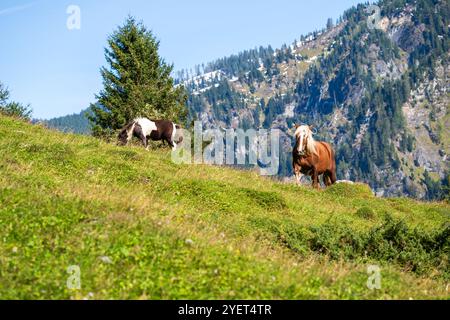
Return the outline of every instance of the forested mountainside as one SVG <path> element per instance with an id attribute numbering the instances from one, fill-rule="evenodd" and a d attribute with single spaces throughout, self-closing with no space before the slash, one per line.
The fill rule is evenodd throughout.
<path id="1" fill-rule="evenodd" d="M 449 177 L 449 86 L 450 6 L 448 1 L 426 0 L 410 1 L 380 1 L 381 18 L 375 29 L 368 22 L 367 6 L 360 5 L 347 11 L 334 27 L 329 21 L 326 29 L 302 37 L 291 45 L 274 51 L 271 47 L 246 51 L 237 55 L 219 60 L 197 69 L 196 73 L 204 73 L 193 77 L 184 71 L 179 73 L 180 82 L 190 91 L 189 106 L 192 118 L 200 119 L 206 126 L 220 125 L 247 128 L 278 128 L 286 132 L 282 165 L 279 172 L 281 176 L 291 177 L 292 126 L 296 123 L 307 123 L 316 126 L 318 138 L 332 143 L 337 150 L 338 178 L 366 182 L 381 196 L 394 196 L 407 195 L 423 199 L 443 198 L 448 193 Z"/>
<path id="2" fill-rule="evenodd" d="M 367 182 L 379 196 L 410 196 L 423 199 L 441 199 L 447 196 L 449 187 L 450 119 L 449 113 L 450 5 L 447 0 L 396 0 L 378 2 L 382 16 L 373 28 L 366 5 L 360 5 L 345 12 L 335 25 L 329 20 L 325 29 L 302 36 L 292 44 L 276 49 L 265 47 L 250 50 L 197 67 L 194 72 L 182 70 L 177 75 L 177 84 L 185 86 L 189 93 L 188 105 L 190 112 L 189 124 L 192 120 L 201 120 L 206 127 L 219 126 L 241 128 L 277 128 L 283 130 L 283 149 L 279 176 L 291 177 L 292 126 L 296 123 L 307 123 L 315 126 L 318 138 L 332 143 L 336 147 L 339 179 Z"/>
<path id="3" fill-rule="evenodd" d="M 49 127 L 60 130 L 60 131 L 81 134 L 89 134 L 91 130 L 89 121 L 86 116 L 86 113 L 90 110 L 89 108 L 79 113 L 51 119 L 43 122 Z"/>

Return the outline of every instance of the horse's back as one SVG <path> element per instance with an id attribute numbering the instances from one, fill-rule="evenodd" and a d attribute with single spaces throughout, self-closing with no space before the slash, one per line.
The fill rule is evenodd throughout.
<path id="1" fill-rule="evenodd" d="M 325 160 L 329 163 L 329 167 L 334 167 L 335 165 L 335 153 L 333 148 L 332 147 L 329 143 L 320 141 L 318 143 L 320 147 L 319 150 L 319 158 L 323 159 L 325 162 Z"/>
<path id="2" fill-rule="evenodd" d="M 333 154 L 333 150 L 330 144 L 326 142 L 320 141 L 316 143 L 318 143 L 320 147 L 320 151 L 318 151 L 325 154 L 321 156 L 327 155 L 330 159 Z"/>
<path id="3" fill-rule="evenodd" d="M 150 136 L 152 132 L 157 130 L 157 128 L 155 122 L 147 118 L 139 118 L 134 120 L 140 125 L 145 136 Z"/>

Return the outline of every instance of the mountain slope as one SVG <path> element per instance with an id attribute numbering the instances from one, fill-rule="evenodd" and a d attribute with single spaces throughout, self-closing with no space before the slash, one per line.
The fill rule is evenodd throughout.
<path id="1" fill-rule="evenodd" d="M 182 81 L 191 93 L 189 104 L 193 117 L 202 121 L 205 126 L 260 127 L 275 127 L 284 131 L 284 160 L 279 172 L 281 176 L 292 176 L 290 153 L 293 144 L 291 128 L 294 122 L 313 124 L 317 129 L 317 137 L 331 142 L 337 150 L 338 174 L 339 178 L 367 182 L 380 196 L 394 196 L 407 195 L 419 198 L 442 198 L 448 195 L 450 164 L 447 156 L 450 151 L 449 138 L 449 86 L 450 10 L 448 1 L 417 0 L 380 1 L 381 17 L 378 29 L 369 28 L 366 7 L 361 5 L 346 12 L 337 26 L 304 36 L 293 44 L 277 50 L 263 48 L 252 50 L 209 64 L 206 68 L 207 74 Z"/>
<path id="2" fill-rule="evenodd" d="M 171 162 L 169 150 L 145 152 L 141 147 L 119 147 L 85 136 L 60 133 L 0 116 L 0 225 L 0 278 L 0 298 L 5 299 L 18 298 L 73 299 L 148 298 L 155 299 L 238 298 L 266 299 L 389 298 L 447 298 L 449 235 L 448 223 L 450 208 L 448 203 L 423 203 L 406 199 L 378 199 L 363 185 L 338 185 L 321 192 L 259 177 L 256 173 L 212 166 L 176 165 Z M 380 265 L 383 286 L 378 290 L 368 290 L 367 264 Z M 80 267 L 81 290 L 67 289 L 66 284 L 71 275 L 67 271 L 69 266 Z"/>

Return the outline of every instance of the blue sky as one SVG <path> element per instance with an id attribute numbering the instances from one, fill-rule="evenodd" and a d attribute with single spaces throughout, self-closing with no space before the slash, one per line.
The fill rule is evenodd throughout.
<path id="1" fill-rule="evenodd" d="M 181 1 L 167 0 L 76 0 L 67 1 L 46 0 L 0 0 L 0 80 L 10 89 L 13 100 L 31 104 L 36 118 L 47 118 L 79 112 L 93 102 L 102 85 L 99 69 L 105 64 L 104 49 L 108 35 L 130 14 L 143 21 L 146 26 L 152 30 L 161 42 L 160 53 L 166 61 L 175 64 L 175 70 L 187 68 L 257 46 L 271 44 L 275 49 L 285 43 L 290 43 L 301 35 L 323 27 L 328 17 L 337 18 L 347 9 L 363 1 L 353 0 L 279 0 L 275 1 L 255 0 L 230 0 L 224 1 L 202 0 Z M 69 5 L 77 5 L 81 10 L 81 30 L 68 30 L 66 23 L 69 16 L 66 12 Z"/>

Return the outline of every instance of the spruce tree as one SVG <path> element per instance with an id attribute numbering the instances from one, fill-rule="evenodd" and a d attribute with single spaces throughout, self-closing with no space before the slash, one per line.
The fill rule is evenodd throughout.
<path id="1" fill-rule="evenodd" d="M 98 102 L 91 106 L 92 112 L 88 117 L 92 124 L 92 134 L 101 137 L 110 137 L 128 122 L 137 117 L 147 117 L 151 119 L 165 119 L 179 122 L 184 121 L 187 114 L 187 109 L 185 105 L 187 97 L 183 86 L 175 87 L 173 78 L 171 76 L 173 65 L 169 65 L 158 55 L 159 42 L 152 33 L 141 22 L 137 22 L 133 17 L 128 17 L 124 25 L 118 28 L 108 39 L 108 46 L 105 50 L 105 56 L 108 66 L 101 69 L 104 88 L 96 97 Z"/>
<path id="2" fill-rule="evenodd" d="M 331 30 L 334 26 L 333 20 L 332 18 L 328 18 L 326 26 L 327 30 Z"/>

